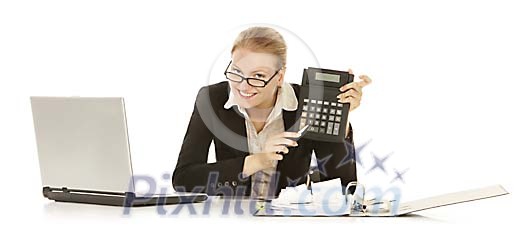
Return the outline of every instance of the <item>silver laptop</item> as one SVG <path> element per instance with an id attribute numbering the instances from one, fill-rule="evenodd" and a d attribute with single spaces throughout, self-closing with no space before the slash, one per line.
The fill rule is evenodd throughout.
<path id="1" fill-rule="evenodd" d="M 179 193 L 161 196 L 153 194 L 149 194 L 140 196 L 135 193 L 125 110 L 123 98 L 53 97 L 31 97 L 31 102 L 44 196 L 52 200 L 64 202 L 72 202 L 122 206 L 144 206 L 196 202 L 207 200 L 207 195 L 199 193 Z"/>

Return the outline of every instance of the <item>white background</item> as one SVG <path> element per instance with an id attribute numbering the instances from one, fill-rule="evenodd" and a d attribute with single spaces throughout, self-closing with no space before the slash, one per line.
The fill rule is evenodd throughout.
<path id="1" fill-rule="evenodd" d="M 179 237 L 182 232 L 200 233 L 208 226 L 208 233 L 231 237 L 235 235 L 265 237 L 288 235 L 301 238 L 339 234 L 342 230 L 360 237 L 419 237 L 424 236 L 437 237 L 455 234 L 495 237 L 508 230 L 519 233 L 512 212 L 523 213 L 523 137 L 525 133 L 523 107 L 525 100 L 523 92 L 525 53 L 523 30 L 524 9 L 518 1 L 259 1 L 19 1 L 0 1 L 0 189 L 2 193 L 0 212 L 8 229 L 2 227 L 2 234 L 36 235 L 45 234 L 72 234 L 76 231 L 89 231 L 80 237 L 94 237 L 99 230 L 108 230 L 112 236 L 129 235 L 159 237 Z M 381 222 L 286 219 L 276 221 L 230 217 L 187 219 L 155 217 L 148 221 L 138 218 L 106 218 L 71 207 L 68 215 L 50 215 L 48 201 L 41 196 L 41 187 L 29 96 L 125 96 L 134 169 L 137 174 L 150 174 L 159 180 L 159 187 L 170 187 L 170 182 L 161 179 L 161 175 L 173 171 L 199 87 L 224 80 L 222 70 L 229 61 L 228 51 L 237 33 L 246 27 L 259 24 L 274 26 L 283 34 L 290 47 L 287 81 L 299 83 L 303 67 L 314 66 L 344 70 L 351 67 L 357 75 L 368 74 L 374 82 L 365 89 L 361 107 L 350 114 L 357 146 L 373 139 L 361 154 L 365 166 L 358 166 L 360 180 L 369 186 L 400 187 L 405 200 L 500 183 L 512 194 L 486 204 L 455 206 L 439 210 L 440 221 L 412 222 L 390 220 Z M 376 170 L 366 173 L 373 165 L 372 153 L 380 157 L 393 153 L 385 163 L 387 174 Z M 407 170 L 404 183 L 391 181 L 395 170 Z"/>

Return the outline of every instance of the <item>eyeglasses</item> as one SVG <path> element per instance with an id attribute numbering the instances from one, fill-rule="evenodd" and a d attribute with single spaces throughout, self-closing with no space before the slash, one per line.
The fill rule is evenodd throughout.
<path id="1" fill-rule="evenodd" d="M 268 80 L 256 78 L 247 78 L 239 74 L 233 72 L 229 72 L 228 70 L 232 62 L 231 60 L 230 62 L 225 70 L 224 74 L 228 80 L 232 81 L 233 82 L 240 83 L 244 80 L 246 80 L 249 85 L 253 87 L 263 88 L 264 87 L 273 79 L 282 68 L 278 69 Z"/>

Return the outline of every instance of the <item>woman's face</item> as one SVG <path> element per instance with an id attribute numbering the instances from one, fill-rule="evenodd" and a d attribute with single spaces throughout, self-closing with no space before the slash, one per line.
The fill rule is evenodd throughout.
<path id="1" fill-rule="evenodd" d="M 273 54 L 256 52 L 240 48 L 242 49 L 236 49 L 232 54 L 232 62 L 228 71 L 247 77 L 262 79 L 267 82 L 279 69 L 279 61 L 277 56 Z M 245 80 L 240 83 L 229 81 L 232 90 L 236 101 L 238 105 L 246 109 L 253 108 L 272 108 L 274 103 L 278 86 L 281 86 L 283 81 L 284 70 L 280 70 L 265 87 L 254 87 L 248 84 Z"/>

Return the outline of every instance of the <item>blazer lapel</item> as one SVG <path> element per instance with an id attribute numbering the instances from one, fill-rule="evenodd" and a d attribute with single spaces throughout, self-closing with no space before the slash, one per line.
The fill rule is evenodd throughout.
<path id="1" fill-rule="evenodd" d="M 244 155 L 249 153 L 246 129 L 245 120 L 238 111 L 237 106 L 233 106 L 232 108 L 226 111 L 227 115 L 224 122 L 228 129 L 231 130 L 230 134 L 233 134 L 233 139 L 236 139 L 235 143 L 236 147 L 234 150 L 239 152 L 239 155 Z"/>
<path id="2" fill-rule="evenodd" d="M 232 151 L 236 152 L 238 156 L 244 156 L 249 154 L 249 150 L 248 146 L 245 119 L 239 111 L 237 106 L 233 106 L 228 109 L 224 109 L 221 104 L 220 115 L 220 123 L 216 124 L 216 130 L 220 132 L 220 134 L 231 143 L 227 145 L 234 145 L 234 147 L 230 146 Z M 228 84 L 227 90 L 228 94 L 230 92 Z M 217 125 L 221 125 L 225 127 L 218 127 Z M 226 99 L 228 98 L 226 95 Z"/>

